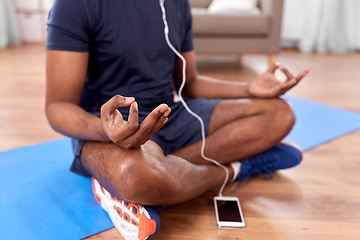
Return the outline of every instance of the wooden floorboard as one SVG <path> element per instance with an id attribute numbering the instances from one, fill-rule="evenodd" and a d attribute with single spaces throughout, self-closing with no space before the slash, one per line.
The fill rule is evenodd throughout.
<path id="1" fill-rule="evenodd" d="M 301 239 L 320 240 L 339 239 L 356 240 L 360 239 L 360 131 L 355 131 L 306 152 L 302 163 L 297 168 L 279 172 L 280 178 L 275 178 L 269 181 L 257 176 L 246 181 L 234 194 L 229 193 L 237 183 L 230 184 L 225 190 L 225 195 L 235 195 L 240 199 L 246 223 L 245 229 L 234 230 L 220 229 L 216 226 L 212 199 L 219 189 L 212 190 L 189 202 L 159 210 L 162 223 L 161 230 L 153 239 L 163 240 L 168 239 L 206 239 L 210 240 L 231 239 L 243 239 L 252 240 L 256 239 L 281 240 L 289 239 L 294 240 Z M 45 45 L 30 44 L 17 47 L 10 47 L 0 52 L 0 151 L 60 138 L 60 134 L 56 133 L 49 127 L 44 112 L 45 66 Z M 288 94 L 341 108 L 360 112 L 360 66 L 360 54 L 332 55 L 301 54 L 295 50 L 282 50 L 277 59 L 295 74 L 304 69 L 310 69 L 310 74 Z M 240 64 L 235 56 L 203 56 L 198 56 L 197 64 L 201 74 L 229 80 L 249 81 L 262 71 L 266 70 L 267 58 L 261 55 L 244 55 Z M 123 239 L 114 228 L 88 238 L 92 240 L 99 239 Z"/>

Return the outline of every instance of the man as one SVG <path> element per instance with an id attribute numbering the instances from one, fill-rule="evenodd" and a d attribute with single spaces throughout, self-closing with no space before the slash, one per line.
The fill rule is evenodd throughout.
<path id="1" fill-rule="evenodd" d="M 93 189 L 96 199 L 109 214 L 113 222 L 125 239 L 145 239 L 157 233 L 160 224 L 157 214 L 149 206 L 163 206 L 185 202 L 198 196 L 223 182 L 225 178 L 224 170 L 204 160 L 200 155 L 201 135 L 199 121 L 187 113 L 181 103 L 174 101 L 173 91 L 180 87 L 182 76 L 182 64 L 165 42 L 163 20 L 158 0 L 59 0 L 54 3 L 48 22 L 46 114 L 51 125 L 55 130 L 73 139 L 75 158 L 71 170 L 86 177 L 93 176 Z M 186 82 L 183 93 L 190 108 L 204 120 L 206 133 L 205 155 L 226 166 L 232 179 L 245 179 L 252 174 L 291 167 L 301 162 L 301 154 L 299 150 L 288 145 L 279 143 L 291 130 L 295 121 L 295 116 L 289 104 L 278 97 L 297 84 L 308 72 L 304 71 L 295 77 L 279 64 L 273 66 L 250 83 L 231 82 L 221 81 L 198 75 L 195 64 L 195 56 L 192 43 L 191 18 L 190 8 L 187 0 L 167 0 L 165 4 L 169 26 L 170 41 L 187 61 Z M 276 80 L 274 73 L 277 68 L 283 71 L 288 79 L 283 83 Z"/>

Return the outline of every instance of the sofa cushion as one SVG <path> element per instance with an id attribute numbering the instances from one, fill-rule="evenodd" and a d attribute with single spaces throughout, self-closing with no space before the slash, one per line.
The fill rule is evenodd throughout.
<path id="1" fill-rule="evenodd" d="M 270 20 L 270 16 L 259 14 L 261 15 L 247 14 L 223 14 L 211 13 L 206 9 L 192 8 L 193 24 L 193 31 L 194 35 L 260 35 L 265 35 L 269 32 Z"/>
<path id="2" fill-rule="evenodd" d="M 212 0 L 189 0 L 190 6 L 196 8 L 209 8 L 207 7 L 211 4 Z"/>
<path id="3" fill-rule="evenodd" d="M 256 11 L 257 9 L 257 0 L 213 0 L 209 6 L 207 10 L 211 13 L 227 13 L 231 12 L 236 13 L 249 12 Z"/>

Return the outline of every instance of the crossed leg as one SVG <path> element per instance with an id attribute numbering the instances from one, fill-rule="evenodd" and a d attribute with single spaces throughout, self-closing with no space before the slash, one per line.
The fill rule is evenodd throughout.
<path id="1" fill-rule="evenodd" d="M 172 155 L 165 156 L 161 148 L 151 140 L 138 148 L 125 149 L 111 143 L 86 142 L 83 147 L 80 160 L 86 170 L 90 173 L 112 194 L 127 201 L 147 205 L 172 205 L 190 200 L 200 195 L 210 189 L 221 184 L 225 178 L 225 171 L 201 159 L 200 152 L 201 142 L 198 142 L 176 152 Z M 214 109 L 209 126 L 205 155 L 215 159 L 225 165 L 259 153 L 278 143 L 291 129 L 295 121 L 295 116 L 290 106 L 284 99 L 246 99 L 242 100 L 223 100 Z M 232 168 L 228 166 L 231 178 L 233 174 Z"/>
<path id="2" fill-rule="evenodd" d="M 208 135 L 206 139 L 205 156 L 212 158 L 223 164 L 228 164 L 232 162 L 237 161 L 264 151 L 278 143 L 290 132 L 295 122 L 295 116 L 291 106 L 287 101 L 279 98 L 272 99 L 251 99 L 229 100 L 223 100 L 214 109 L 209 125 Z M 209 163 L 202 159 L 200 153 L 201 141 L 174 153 L 174 154 L 195 163 Z"/>

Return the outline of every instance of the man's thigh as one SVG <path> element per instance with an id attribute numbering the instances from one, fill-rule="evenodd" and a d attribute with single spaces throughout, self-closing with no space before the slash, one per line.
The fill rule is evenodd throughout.
<path id="1" fill-rule="evenodd" d="M 218 103 L 214 109 L 210 120 L 208 133 L 206 137 L 205 156 L 216 159 L 222 164 L 226 164 L 243 159 L 261 152 L 275 145 L 289 133 L 295 121 L 295 116 L 290 105 L 283 99 L 275 98 L 277 99 L 250 99 L 228 100 L 223 100 Z M 179 150 L 173 154 L 186 159 L 194 163 L 205 163 L 201 156 L 200 151 L 203 142 L 199 141 Z"/>
<path id="2" fill-rule="evenodd" d="M 208 131 L 208 135 L 210 135 L 222 127 L 232 122 L 242 119 L 262 114 L 267 114 L 269 119 L 274 118 L 281 117 L 280 114 L 285 114 L 294 115 L 292 108 L 289 102 L 285 100 L 280 98 L 264 99 L 257 99 L 250 98 L 246 99 L 239 99 L 223 100 L 219 102 L 214 109 L 210 119 Z"/>

